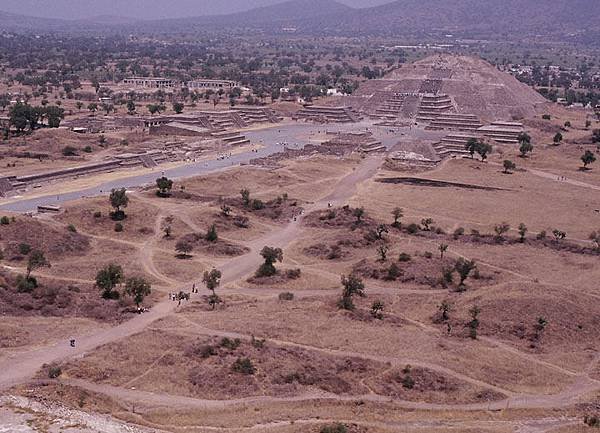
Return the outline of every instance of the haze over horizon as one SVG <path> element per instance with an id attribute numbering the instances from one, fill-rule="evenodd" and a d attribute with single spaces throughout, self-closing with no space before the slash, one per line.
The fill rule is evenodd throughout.
<path id="1" fill-rule="evenodd" d="M 233 13 L 284 2 L 285 0 L 171 0 L 167 2 L 163 0 L 130 0 L 126 1 L 118 0 L 4 0 L 0 6 L 0 11 L 45 18 L 82 19 L 107 15 L 143 19 L 179 18 L 185 17 Z M 356 8 L 375 6 L 391 2 L 393 0 L 336 0 L 341 3 Z"/>

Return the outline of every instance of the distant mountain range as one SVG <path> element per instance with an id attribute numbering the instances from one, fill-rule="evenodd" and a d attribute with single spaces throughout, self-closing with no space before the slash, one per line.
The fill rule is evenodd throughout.
<path id="1" fill-rule="evenodd" d="M 104 16 L 91 19 L 74 21 L 36 18 L 0 12 L 0 30 L 39 32 L 58 30 L 71 31 L 111 31 L 144 32 L 227 31 L 241 29 L 253 29 L 271 33 L 278 33 L 291 28 L 300 34 L 354 36 L 380 35 L 435 34 L 475 35 L 486 34 L 519 38 L 526 35 L 579 33 L 595 30 L 600 20 L 600 0 L 399 0 L 380 6 L 363 9 L 355 9 L 332 0 L 291 0 L 282 3 L 235 14 L 146 21 L 138 21 L 126 18 Z"/>

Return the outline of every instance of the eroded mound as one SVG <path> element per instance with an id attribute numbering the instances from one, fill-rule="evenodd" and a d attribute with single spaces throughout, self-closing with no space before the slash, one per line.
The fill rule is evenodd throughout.
<path id="1" fill-rule="evenodd" d="M 90 241 L 88 237 L 72 231 L 67 228 L 58 227 L 30 218 L 20 216 L 6 224 L 0 225 L 0 247 L 4 252 L 5 258 L 12 261 L 22 261 L 29 251 L 34 250 L 42 251 L 51 259 L 62 258 L 75 255 L 80 255 L 88 251 L 90 247 Z"/>
<path id="2" fill-rule="evenodd" d="M 120 301 L 107 301 L 100 298 L 99 293 L 91 284 L 70 284 L 49 278 L 37 278 L 37 287 L 26 290 L 19 286 L 19 275 L 0 275 L 0 315 L 21 316 L 72 317 L 82 317 L 111 322 L 119 322 L 132 317 L 128 314 L 124 314 L 132 305 L 129 299 L 124 298 Z"/>
<path id="3" fill-rule="evenodd" d="M 500 400 L 506 397 L 505 395 L 490 389 L 482 390 L 453 378 L 448 377 L 440 373 L 423 368 L 414 368 L 407 366 L 402 369 L 392 369 L 381 376 L 369 381 L 369 385 L 375 393 L 404 400 L 435 402 L 446 402 L 451 401 L 457 403 L 483 402 Z"/>
<path id="4" fill-rule="evenodd" d="M 444 402 L 454 401 L 467 402 L 487 401 L 501 399 L 503 395 L 468 384 L 440 373 L 418 368 L 406 373 L 400 378 L 400 370 L 371 359 L 331 355 L 320 351 L 291 346 L 280 346 L 265 340 L 241 340 L 231 337 L 196 338 L 171 331 L 153 330 L 138 334 L 125 341 L 108 345 L 78 361 L 73 361 L 61 368 L 65 377 L 79 378 L 105 384 L 134 386 L 141 390 L 174 394 L 206 399 L 230 399 L 263 395 L 277 397 L 307 395 L 320 395 L 324 392 L 342 396 L 358 396 L 373 393 L 413 401 Z"/>
<path id="5" fill-rule="evenodd" d="M 280 347 L 261 340 L 242 341 L 231 338 L 195 338 L 167 331 L 147 331 L 122 342 L 115 343 L 104 347 L 80 361 L 70 363 L 62 369 L 68 376 L 117 385 L 134 382 L 139 389 L 164 392 L 209 399 L 223 399 L 240 398 L 261 395 L 285 396 L 305 394 L 318 390 L 343 395 L 359 395 L 369 392 L 360 382 L 359 377 L 375 375 L 383 370 L 383 364 L 360 359 L 335 357 L 293 347 Z M 136 380 L 140 371 L 148 370 L 148 374 Z M 106 359 L 111 359 L 111 365 L 106 365 Z"/>

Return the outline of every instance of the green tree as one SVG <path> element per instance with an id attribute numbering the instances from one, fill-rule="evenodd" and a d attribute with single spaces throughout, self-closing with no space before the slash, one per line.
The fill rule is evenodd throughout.
<path id="1" fill-rule="evenodd" d="M 173 186 L 173 181 L 164 176 L 162 176 L 156 180 L 156 184 L 158 189 L 157 194 L 160 197 L 167 197 L 169 194 Z"/>
<path id="2" fill-rule="evenodd" d="M 378 240 L 383 240 L 383 237 L 384 233 L 389 233 L 389 231 L 386 225 L 385 224 L 381 224 L 379 225 L 378 225 L 375 232 L 376 232 L 376 236 Z"/>
<path id="3" fill-rule="evenodd" d="M 371 308 L 371 314 L 375 319 L 382 320 L 383 318 L 383 311 L 385 306 L 383 302 L 380 300 L 375 300 L 372 305 Z"/>
<path id="4" fill-rule="evenodd" d="M 253 364 L 249 358 L 238 358 L 232 366 L 232 370 L 237 373 L 240 373 L 246 375 L 252 375 L 257 371 Z"/>
<path id="5" fill-rule="evenodd" d="M 148 104 L 146 108 L 148 108 L 147 109 L 151 115 L 157 114 L 160 110 L 160 106 L 157 104 Z"/>
<path id="6" fill-rule="evenodd" d="M 219 270 L 215 269 L 210 270 L 212 271 L 205 271 L 203 277 L 203 281 L 208 289 L 212 292 L 208 299 L 208 302 L 212 309 L 214 310 L 218 304 L 222 302 L 219 296 L 215 292 L 216 288 L 220 285 L 220 281 L 222 274 Z"/>
<path id="7" fill-rule="evenodd" d="M 123 277 L 123 270 L 121 266 L 114 264 L 109 264 L 97 272 L 95 281 L 96 287 L 102 290 L 102 298 L 107 299 L 116 299 L 119 297 L 119 293 L 114 290 L 117 285 L 121 284 Z"/>
<path id="8" fill-rule="evenodd" d="M 556 133 L 553 139 L 554 144 L 556 145 L 560 144 L 563 140 L 563 135 L 559 132 L 557 133 Z"/>
<path id="9" fill-rule="evenodd" d="M 136 105 L 134 101 L 132 100 L 128 100 L 126 104 L 127 111 L 129 115 L 133 115 L 136 111 Z"/>
<path id="10" fill-rule="evenodd" d="M 485 161 L 490 153 L 491 153 L 493 149 L 491 145 L 487 143 L 483 142 L 480 142 L 478 148 L 477 147 L 477 152 L 480 156 L 482 161 Z"/>
<path id="11" fill-rule="evenodd" d="M 61 122 L 65 115 L 64 113 L 64 109 L 56 106 L 49 106 L 44 108 L 44 112 L 48 122 L 48 126 L 52 128 L 58 128 Z"/>
<path id="12" fill-rule="evenodd" d="M 438 311 L 439 311 L 442 322 L 447 322 L 449 319 L 449 314 L 452 310 L 452 304 L 447 300 L 443 300 L 439 306 L 438 307 Z"/>
<path id="13" fill-rule="evenodd" d="M 477 339 L 477 334 L 480 323 L 479 319 L 479 315 L 481 311 L 479 307 L 475 305 L 469 311 L 469 315 L 471 316 L 471 320 L 468 324 L 469 330 L 469 336 L 473 339 Z"/>
<path id="14" fill-rule="evenodd" d="M 467 142 L 465 146 L 465 148 L 469 153 L 471 155 L 471 159 L 473 159 L 474 155 L 477 150 L 479 146 L 479 140 L 475 138 L 470 138 Z"/>
<path id="15" fill-rule="evenodd" d="M 193 244 L 183 237 L 182 239 L 178 240 L 175 246 L 175 250 L 179 253 L 178 256 L 180 258 L 188 258 L 190 253 L 193 251 Z"/>
<path id="16" fill-rule="evenodd" d="M 555 238 L 556 242 L 558 242 L 565 239 L 567 234 L 565 232 L 558 229 L 554 229 L 553 232 L 552 232 Z"/>
<path id="17" fill-rule="evenodd" d="M 533 151 L 533 145 L 528 141 L 522 141 L 521 140 L 519 149 L 521 156 L 521 157 L 525 157 L 530 153 Z"/>
<path id="18" fill-rule="evenodd" d="M 9 114 L 9 123 L 15 127 L 18 132 L 23 132 L 28 126 L 31 131 L 35 129 L 42 113 L 42 107 L 38 108 L 33 107 L 26 103 L 17 102 L 14 106 L 11 107 Z"/>
<path id="19" fill-rule="evenodd" d="M 543 317 L 538 317 L 535 324 L 534 325 L 534 337 L 533 335 L 534 342 L 539 342 L 541 339 L 548 324 L 547 320 Z"/>
<path id="20" fill-rule="evenodd" d="M 106 113 L 106 115 L 110 114 L 111 112 L 115 110 L 115 108 L 113 104 L 103 103 L 101 106 L 103 111 L 107 112 Z"/>
<path id="21" fill-rule="evenodd" d="M 221 207 L 221 214 L 226 217 L 230 217 L 229 216 L 232 210 L 231 207 L 226 204 L 222 204 Z"/>
<path id="22" fill-rule="evenodd" d="M 360 224 L 365 213 L 365 212 L 364 208 L 360 207 L 359 208 L 355 208 L 353 211 L 353 215 L 357 220 L 357 224 Z"/>
<path id="23" fill-rule="evenodd" d="M 445 244 L 443 243 L 439 245 L 438 249 L 440 252 L 440 257 L 443 261 L 443 259 L 445 253 L 448 249 L 448 244 Z"/>
<path id="24" fill-rule="evenodd" d="M 98 109 L 98 104 L 96 103 L 92 103 L 88 104 L 87 108 L 90 112 L 95 113 Z"/>
<path id="25" fill-rule="evenodd" d="M 425 231 L 431 231 L 431 226 L 434 222 L 435 221 L 431 218 L 425 218 L 421 220 L 421 223 Z"/>
<path id="26" fill-rule="evenodd" d="M 385 262 L 387 259 L 387 254 L 389 250 L 389 248 L 385 245 L 380 245 L 377 250 L 377 251 L 379 255 L 380 259 L 381 262 Z"/>
<path id="27" fill-rule="evenodd" d="M 34 250 L 29 254 L 26 270 L 26 278 L 28 281 L 31 280 L 31 274 L 33 271 L 45 266 L 49 266 L 49 263 L 45 257 L 44 253 L 39 250 Z"/>
<path id="28" fill-rule="evenodd" d="M 338 304 L 339 308 L 347 310 L 354 310 L 355 306 L 353 300 L 354 296 L 358 296 L 362 297 L 366 296 L 365 293 L 365 287 L 363 282 L 361 278 L 354 274 L 352 274 L 347 277 L 344 274 L 341 278 L 341 283 L 343 286 L 343 290 L 341 298 Z"/>
<path id="29" fill-rule="evenodd" d="M 502 222 L 504 223 L 498 224 L 493 228 L 496 234 L 495 240 L 499 242 L 503 241 L 504 239 L 503 235 L 509 232 L 510 230 L 510 225 L 506 222 Z"/>
<path id="30" fill-rule="evenodd" d="M 455 264 L 455 269 L 459 275 L 460 280 L 459 283 L 459 288 L 464 288 L 464 284 L 466 280 L 472 271 L 476 268 L 476 264 L 474 260 L 468 260 L 460 257 Z"/>
<path id="31" fill-rule="evenodd" d="M 520 236 L 520 241 L 522 244 L 525 240 L 525 237 L 528 231 L 528 230 L 527 226 L 523 223 L 520 223 L 520 224 L 518 228 L 518 232 Z"/>
<path id="32" fill-rule="evenodd" d="M 256 273 L 256 277 L 267 277 L 275 275 L 277 271 L 274 265 L 277 261 L 282 262 L 283 260 L 283 252 L 281 248 L 277 248 L 265 246 L 261 251 L 260 255 L 264 258 L 264 262 L 259 268 Z"/>
<path id="33" fill-rule="evenodd" d="M 249 205 L 250 201 L 250 192 L 248 189 L 244 188 L 240 191 L 240 194 L 242 198 L 243 205 L 247 207 Z"/>
<path id="34" fill-rule="evenodd" d="M 93 88 L 94 88 L 96 93 L 98 93 L 100 89 L 100 84 L 97 78 L 93 77 L 91 80 L 91 84 Z"/>
<path id="35" fill-rule="evenodd" d="M 112 189 L 109 197 L 109 201 L 111 205 L 115 210 L 112 214 L 113 220 L 121 220 L 125 218 L 125 213 L 122 209 L 127 207 L 129 202 L 129 198 L 126 193 L 125 187 L 120 189 Z"/>
<path id="36" fill-rule="evenodd" d="M 394 219 L 392 226 L 396 228 L 401 228 L 401 224 L 400 219 L 404 216 L 403 209 L 397 207 L 392 211 L 392 215 Z"/>
<path id="37" fill-rule="evenodd" d="M 215 224 L 212 224 L 209 228 L 205 236 L 206 241 L 214 243 L 218 240 L 218 235 L 217 231 L 216 226 Z"/>
<path id="38" fill-rule="evenodd" d="M 595 162 L 596 161 L 596 157 L 592 151 L 588 150 L 587 149 L 583 155 L 582 155 L 581 159 L 584 165 L 583 164 L 583 169 L 587 169 L 587 166 Z"/>
<path id="39" fill-rule="evenodd" d="M 503 172 L 506 174 L 510 174 L 511 171 L 516 169 L 516 164 L 513 162 L 509 160 L 504 160 L 503 163 L 503 168 L 504 168 Z"/>
<path id="40" fill-rule="evenodd" d="M 173 216 L 166 216 L 161 225 L 161 228 L 164 234 L 165 239 L 166 238 L 170 238 L 172 233 L 172 227 L 174 220 Z"/>
<path id="41" fill-rule="evenodd" d="M 132 297 L 138 309 L 146 296 L 150 295 L 151 291 L 151 285 L 144 279 L 140 277 L 133 277 L 128 279 L 125 284 L 125 293 Z"/>
<path id="42" fill-rule="evenodd" d="M 174 102 L 173 105 L 173 109 L 177 114 L 181 114 L 183 112 L 184 108 L 184 104 L 179 102 Z"/>

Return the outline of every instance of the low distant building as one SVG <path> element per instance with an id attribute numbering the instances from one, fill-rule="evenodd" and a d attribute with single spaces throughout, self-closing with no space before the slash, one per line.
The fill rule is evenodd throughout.
<path id="1" fill-rule="evenodd" d="M 198 79 L 200 80 L 188 81 L 185 85 L 191 90 L 209 90 L 222 90 L 226 91 L 231 90 L 234 88 L 239 87 L 239 83 L 229 80 Z"/>
<path id="2" fill-rule="evenodd" d="M 336 88 L 329 88 L 331 89 L 327 89 L 327 96 L 346 96 L 346 94 Z"/>
<path id="3" fill-rule="evenodd" d="M 123 80 L 123 84 L 130 85 L 137 87 L 158 89 L 169 88 L 173 88 L 177 86 L 177 81 L 172 79 L 165 78 L 149 77 L 134 77 Z"/>

